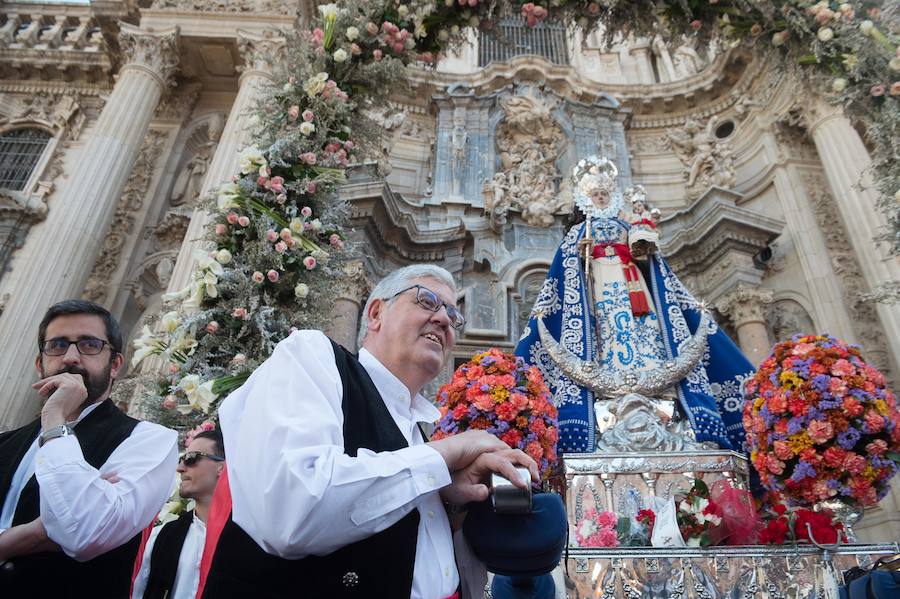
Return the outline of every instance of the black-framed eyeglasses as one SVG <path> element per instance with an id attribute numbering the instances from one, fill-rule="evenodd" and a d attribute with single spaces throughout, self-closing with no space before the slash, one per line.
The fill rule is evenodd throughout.
<path id="1" fill-rule="evenodd" d="M 60 337 L 47 340 L 39 349 L 43 354 L 51 356 L 61 356 L 66 354 L 70 346 L 74 344 L 81 355 L 95 355 L 100 354 L 103 350 L 104 346 L 109 345 L 109 341 L 91 337 L 85 337 L 74 341 L 69 339 Z"/>
<path id="2" fill-rule="evenodd" d="M 412 289 L 416 289 L 416 294 L 415 301 L 424 308 L 432 312 L 438 312 L 442 306 L 445 308 L 452 327 L 457 330 L 462 330 L 465 324 L 465 319 L 461 312 L 454 306 L 442 301 L 436 293 L 426 287 L 417 284 L 404 289 L 394 295 L 391 299 L 395 298 L 403 293 Z"/>
<path id="3" fill-rule="evenodd" d="M 187 467 L 194 466 L 197 462 L 203 458 L 206 458 L 212 461 L 220 462 L 226 461 L 223 457 L 198 451 L 191 451 L 183 453 L 179 458 L 179 464 L 183 464 Z"/>

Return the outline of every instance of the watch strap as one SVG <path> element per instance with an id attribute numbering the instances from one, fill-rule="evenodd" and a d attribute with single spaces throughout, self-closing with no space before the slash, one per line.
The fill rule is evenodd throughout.
<path id="1" fill-rule="evenodd" d="M 74 431 L 73 427 L 67 424 L 54 427 L 42 432 L 39 436 L 38 441 L 38 446 L 41 447 L 49 441 L 56 438 L 74 435 Z"/>

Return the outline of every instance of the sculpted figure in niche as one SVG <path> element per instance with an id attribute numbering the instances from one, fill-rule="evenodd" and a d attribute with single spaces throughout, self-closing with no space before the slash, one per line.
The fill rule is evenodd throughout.
<path id="1" fill-rule="evenodd" d="M 505 98 L 500 102 L 505 111 L 505 119 L 497 126 L 496 141 L 501 170 L 482 185 L 485 196 L 485 212 L 491 220 L 492 228 L 497 231 L 506 221 L 506 213 L 511 209 L 521 211 L 523 220 L 529 225 L 545 227 L 554 224 L 554 215 L 568 208 L 570 201 L 567 195 L 559 193 L 559 172 L 555 164 L 565 137 L 561 129 L 552 116 L 550 107 L 542 98 L 530 95 Z"/>
<path id="2" fill-rule="evenodd" d="M 689 117 L 681 129 L 671 129 L 666 133 L 669 145 L 686 167 L 685 175 L 687 192 L 690 199 L 698 197 L 709 187 L 713 185 L 725 188 L 731 188 L 736 183 L 733 155 L 728 142 L 718 139 L 714 134 L 717 117 L 711 117 L 704 128 L 694 117 Z"/>
<path id="3" fill-rule="evenodd" d="M 573 191 L 578 214 L 558 249 L 515 353 L 541 368 L 560 413 L 562 451 L 680 450 L 710 443 L 725 448 L 739 449 L 742 443 L 740 382 L 753 373 L 752 366 L 677 278 L 658 251 L 635 257 L 629 243 L 635 217 L 655 223 L 655 216 L 637 190 L 630 190 L 630 197 L 636 199 L 628 211 L 616 182 L 618 171 L 610 160 L 594 156 L 581 160 L 573 172 Z M 603 417 L 599 408 L 617 410 L 618 424 L 607 430 L 597 430 Z M 657 415 L 668 409 L 667 419 Z M 677 404 L 681 420 L 673 413 Z"/>
<path id="4" fill-rule="evenodd" d="M 221 115 L 216 115 L 207 123 L 208 138 L 182 168 L 173 186 L 170 196 L 170 205 L 174 207 L 193 204 L 201 194 L 204 180 L 206 176 L 208 166 L 219 140 L 224 124 Z"/>

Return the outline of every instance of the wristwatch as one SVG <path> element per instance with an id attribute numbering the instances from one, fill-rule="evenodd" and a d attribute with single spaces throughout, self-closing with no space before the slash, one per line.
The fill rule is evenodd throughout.
<path id="1" fill-rule="evenodd" d="M 41 447 L 49 441 L 56 438 L 69 436 L 75 434 L 73 427 L 67 424 L 54 427 L 42 432 L 39 436 L 38 441 L 38 446 Z"/>

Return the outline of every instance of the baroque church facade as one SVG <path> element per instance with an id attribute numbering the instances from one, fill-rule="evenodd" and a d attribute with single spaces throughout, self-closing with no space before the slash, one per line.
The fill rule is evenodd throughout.
<path id="1" fill-rule="evenodd" d="M 518 339 L 573 208 L 567 175 L 580 157 L 606 155 L 619 167 L 619 185 L 643 184 L 652 207 L 660 210 L 661 252 L 695 296 L 705 301 L 754 365 L 762 361 L 773 344 L 796 333 L 825 332 L 863 346 L 865 356 L 893 381 L 900 380 L 900 310 L 866 301 L 865 295 L 881 282 L 900 279 L 900 265 L 873 242 L 881 222 L 865 178 L 870 161 L 864 135 L 840 110 L 796 85 L 747 50 L 632 38 L 611 49 L 551 22 L 532 29 L 510 18 L 493 34 L 471 32 L 468 45 L 441 61 L 435 70 L 414 70 L 409 88 L 374 116 L 385 129 L 382 166 L 359 164 L 340 193 L 350 203 L 355 239 L 362 251 L 336 292 L 332 337 L 352 349 L 362 307 L 372 283 L 400 265 L 439 263 L 457 276 L 467 327 L 455 350 L 458 362 L 491 345 L 511 349 Z M 162 294 L 186 286 L 207 217 L 196 202 L 235 171 L 238 151 L 248 142 L 246 124 L 283 44 L 275 29 L 302 26 L 315 12 L 314 0 L 74 0 L 66 2 L 0 1 L 0 339 L 6 341 L 0 376 L 7 401 L 0 409 L 0 431 L 33 418 L 36 405 L 29 394 L 37 323 L 49 304 L 79 295 L 106 305 L 119 319 L 129 340 L 137 334 L 146 316 L 160 311 Z M 861 521 L 860 538 L 874 540 L 900 539 L 900 491 L 895 491 Z"/>

